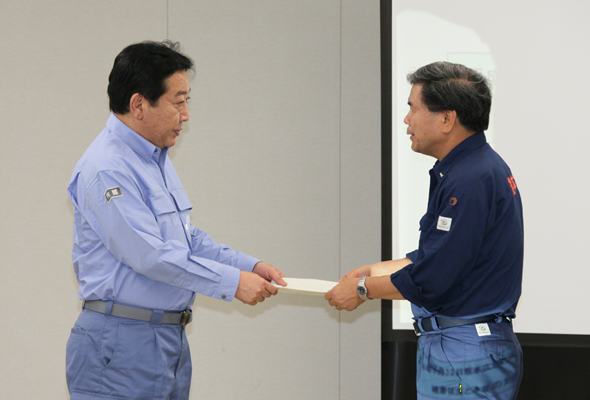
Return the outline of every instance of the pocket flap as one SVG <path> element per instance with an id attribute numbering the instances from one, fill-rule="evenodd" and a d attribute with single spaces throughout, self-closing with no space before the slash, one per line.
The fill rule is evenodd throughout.
<path id="1" fill-rule="evenodd" d="M 159 215 L 167 213 L 175 212 L 176 211 L 175 207 L 173 203 L 166 193 L 162 191 L 155 192 L 151 192 L 149 195 L 149 199 L 151 208 L 155 215 Z"/>
<path id="2" fill-rule="evenodd" d="M 181 189 L 177 188 L 175 189 L 171 189 L 170 192 L 174 198 L 178 207 L 180 211 L 188 211 L 192 210 L 192 206 L 184 189 Z"/>

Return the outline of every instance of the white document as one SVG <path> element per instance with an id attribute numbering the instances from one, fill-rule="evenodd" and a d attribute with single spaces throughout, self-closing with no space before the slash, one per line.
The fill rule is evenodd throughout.
<path id="1" fill-rule="evenodd" d="M 322 295 L 322 296 L 339 283 L 336 282 L 313 279 L 287 278 L 283 278 L 287 285 L 286 287 L 280 286 L 273 282 L 280 292 L 313 295 Z"/>

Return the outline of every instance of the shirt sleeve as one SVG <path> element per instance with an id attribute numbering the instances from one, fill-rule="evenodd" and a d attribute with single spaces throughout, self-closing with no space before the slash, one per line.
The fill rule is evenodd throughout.
<path id="1" fill-rule="evenodd" d="M 186 239 L 184 229 L 175 209 L 162 206 L 159 210 L 152 210 L 148 205 L 149 197 L 142 193 L 133 177 L 119 171 L 99 171 L 95 179 L 86 187 L 84 197 L 86 204 L 81 209 L 84 217 L 92 227 L 108 250 L 122 263 L 128 266 L 138 273 L 152 280 L 227 301 L 233 300 L 240 278 L 240 270 L 230 265 L 204 257 L 208 255 L 207 246 L 213 246 L 213 240 L 202 243 L 199 250 L 194 255 Z M 120 196 L 113 196 L 113 188 L 119 189 Z"/>
<path id="2" fill-rule="evenodd" d="M 421 236 L 418 250 L 407 254 L 413 263 L 391 275 L 391 281 L 404 297 L 416 306 L 423 307 L 432 312 L 439 311 L 440 303 L 438 299 L 454 290 L 470 290 L 461 286 L 461 278 L 467 275 L 475 267 L 478 254 L 485 235 L 490 206 L 487 197 L 484 179 L 471 182 L 452 183 L 440 191 L 436 206 L 429 210 L 420 221 Z"/>
<path id="3" fill-rule="evenodd" d="M 232 266 L 242 271 L 251 272 L 255 266 L 260 260 L 239 251 L 231 249 L 226 244 L 217 243 L 205 232 L 191 225 L 191 235 L 192 255 L 198 257 L 214 260 L 220 263 Z"/>

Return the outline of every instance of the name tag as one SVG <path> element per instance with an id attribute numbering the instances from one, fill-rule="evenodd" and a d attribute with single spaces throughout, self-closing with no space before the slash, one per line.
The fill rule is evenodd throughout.
<path id="1" fill-rule="evenodd" d="M 445 231 L 449 231 L 451 226 L 452 220 L 452 218 L 445 217 L 441 216 L 440 215 L 438 221 L 437 225 L 437 229 L 440 230 Z"/>
<path id="2" fill-rule="evenodd" d="M 486 336 L 491 335 L 491 332 L 487 323 L 481 323 L 475 325 L 478 336 Z"/>

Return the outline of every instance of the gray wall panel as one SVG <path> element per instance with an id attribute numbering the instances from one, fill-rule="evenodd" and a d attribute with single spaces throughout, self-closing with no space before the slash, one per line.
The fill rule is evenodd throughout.
<path id="1" fill-rule="evenodd" d="M 0 185 L 14 195 L 2 196 L 0 211 L 0 238 L 2 258 L 0 266 L 0 341 L 2 360 L 0 364 L 0 397 L 8 399 L 62 399 L 67 397 L 65 382 L 65 348 L 70 329 L 79 313 L 80 304 L 76 299 L 77 287 L 71 261 L 73 214 L 65 191 L 74 166 L 84 150 L 104 126 L 108 113 L 106 94 L 107 77 L 116 54 L 127 44 L 147 38 L 162 40 L 166 34 L 166 1 L 116 1 L 2 1 L 0 9 L 0 134 L 4 141 L 0 149 Z"/>
<path id="2" fill-rule="evenodd" d="M 379 1 L 362 1 L 348 0 L 342 3 L 342 47 L 341 163 L 341 275 L 359 266 L 381 261 L 381 147 L 380 48 Z M 381 312 L 381 300 L 368 301 L 351 313 L 341 312 L 341 399 L 380 399 L 381 353 L 380 330 Z M 364 377 L 359 379 L 359 373 Z"/>
<path id="3" fill-rule="evenodd" d="M 337 2 L 233 2 L 229 7 L 218 7 L 210 3 L 176 3 L 171 12 L 171 37 L 180 40 L 196 62 L 196 74 L 192 84 L 193 113 L 189 133 L 178 148 L 174 160 L 179 170 L 194 171 L 194 175 L 184 183 L 194 204 L 193 220 L 216 239 L 270 262 L 283 270 L 288 276 L 335 279 L 339 274 L 340 50 L 340 12 Z M 203 298 L 197 300 L 197 324 L 190 337 L 195 355 L 193 398 L 258 398 L 264 393 L 275 393 L 285 399 L 338 399 L 339 371 L 338 316 L 321 297 L 305 297 L 283 294 L 254 308 L 236 302 L 226 304 Z"/>

